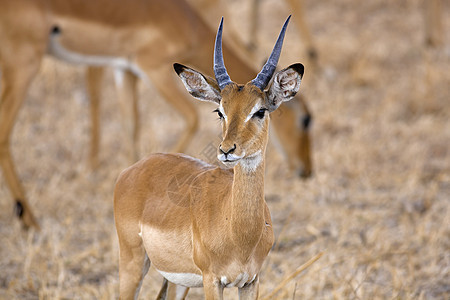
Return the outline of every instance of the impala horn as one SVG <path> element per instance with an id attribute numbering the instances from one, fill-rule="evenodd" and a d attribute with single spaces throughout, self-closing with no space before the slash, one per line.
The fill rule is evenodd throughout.
<path id="1" fill-rule="evenodd" d="M 269 58 L 264 66 L 260 72 L 252 82 L 252 83 L 262 91 L 264 90 L 272 77 L 275 71 L 281 52 L 284 37 L 287 26 L 291 17 L 291 14 L 286 20 L 279 35 L 275 45 L 271 54 Z"/>
<path id="2" fill-rule="evenodd" d="M 214 58 L 214 71 L 215 77 L 221 91 L 225 86 L 226 86 L 232 82 L 227 72 L 224 64 L 222 48 L 222 35 L 223 21 L 223 17 L 222 17 L 218 30 L 216 37 L 215 43 Z"/>

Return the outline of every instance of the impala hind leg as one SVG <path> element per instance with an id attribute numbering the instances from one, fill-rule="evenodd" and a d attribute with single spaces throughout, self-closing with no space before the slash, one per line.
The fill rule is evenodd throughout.
<path id="1" fill-rule="evenodd" d="M 39 229 L 39 226 L 26 199 L 24 190 L 16 172 L 12 156 L 10 150 L 10 137 L 14 124 L 15 120 L 32 80 L 38 72 L 40 62 L 42 57 L 42 53 L 33 48 L 31 44 L 30 48 L 22 47 L 15 49 L 17 56 L 7 60 L 3 57 L 1 90 L 0 111 L 0 164 L 7 184 L 11 192 L 16 204 L 16 213 L 22 222 L 25 228 L 32 227 Z M 15 57 L 18 61 L 13 61 Z"/>
<path id="2" fill-rule="evenodd" d="M 122 114 L 122 122 L 125 133 L 126 146 L 130 162 L 134 163 L 139 159 L 138 150 L 138 142 L 140 131 L 139 117 L 138 98 L 137 83 L 138 77 L 129 71 L 117 69 L 114 72 L 116 90 L 120 105 L 120 109 Z"/>
<path id="3" fill-rule="evenodd" d="M 174 148 L 173 146 L 172 152 L 184 152 L 198 129 L 198 115 L 194 105 L 185 90 L 180 89 L 172 68 L 170 64 L 169 68 L 166 66 L 157 70 L 153 70 L 147 74 L 162 97 L 172 105 L 184 118 L 186 125 L 185 131 L 178 141 Z"/>
<path id="4" fill-rule="evenodd" d="M 182 286 L 176 285 L 170 282 L 166 279 L 164 278 L 162 286 L 160 291 L 156 299 L 157 300 L 184 300 L 188 294 L 189 288 Z"/>
<path id="5" fill-rule="evenodd" d="M 101 86 L 102 81 L 104 73 L 104 68 L 96 67 L 88 67 L 86 75 L 87 83 L 87 89 L 89 94 L 89 98 L 91 107 L 91 134 L 90 157 L 90 165 L 92 169 L 98 168 L 99 162 L 98 158 L 100 139 L 100 108 Z"/>

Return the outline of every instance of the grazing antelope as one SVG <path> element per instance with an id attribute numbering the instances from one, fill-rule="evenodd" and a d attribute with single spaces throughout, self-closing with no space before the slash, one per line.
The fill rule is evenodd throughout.
<path id="1" fill-rule="evenodd" d="M 0 166 L 16 205 L 16 212 L 25 227 L 39 227 L 30 207 L 23 187 L 16 171 L 10 148 L 10 138 L 14 123 L 31 82 L 37 74 L 43 57 L 47 54 L 67 62 L 88 65 L 88 91 L 91 99 L 92 131 L 90 161 L 96 166 L 99 138 L 99 108 L 100 84 L 104 68 L 109 66 L 114 69 L 117 91 L 124 115 L 123 119 L 127 133 L 125 145 L 135 145 L 139 134 L 136 86 L 139 79 L 151 82 L 161 96 L 169 102 L 184 118 L 186 126 L 173 150 L 177 152 L 184 150 L 198 129 L 198 117 L 195 107 L 187 93 L 183 90 L 169 67 L 175 58 L 200 70 L 212 70 L 211 63 L 202 59 L 210 55 L 212 48 L 206 41 L 214 38 L 215 32 L 185 0 L 129 0 L 125 2 L 117 0 L 97 0 L 93 1 L 73 0 L 0 0 L 0 54 L 1 86 L 0 111 Z M 257 72 L 240 54 L 225 42 L 223 48 L 232 77 L 242 81 L 254 76 Z M 291 139 L 288 144 L 280 143 L 284 147 L 299 148 Z M 308 163 L 304 163 L 303 174 L 309 174 Z M 129 151 L 134 153 L 130 160 L 136 161 L 136 151 Z M 297 162 L 292 162 L 293 168 L 301 168 Z M 295 161 L 310 161 L 309 156 Z M 296 134 L 295 126 L 291 126 L 291 131 Z M 305 155 L 301 150 L 296 155 Z"/>
<path id="2" fill-rule="evenodd" d="M 189 93 L 196 99 L 213 102 L 218 105 L 216 111 L 222 121 L 223 139 L 218 148 L 218 159 L 231 169 L 223 169 L 182 154 L 153 154 L 123 171 L 118 178 L 114 193 L 114 214 L 120 249 L 119 268 L 121 299 L 137 299 L 142 281 L 152 262 L 157 270 L 169 281 L 164 283 L 159 297 L 163 299 L 184 299 L 189 288 L 203 286 L 206 299 L 221 299 L 224 287 L 238 287 L 240 299 L 258 299 L 259 270 L 274 241 L 270 213 L 264 198 L 264 180 L 265 156 L 269 127 L 269 114 L 277 109 L 282 102 L 291 100 L 298 91 L 304 69 L 302 64 L 294 64 L 274 74 L 279 57 L 289 17 L 284 24 L 269 59 L 255 79 L 243 85 L 231 81 L 224 64 L 222 49 L 222 19 L 216 37 L 214 52 L 214 69 L 215 79 L 178 63 L 174 64 L 174 68 Z"/>

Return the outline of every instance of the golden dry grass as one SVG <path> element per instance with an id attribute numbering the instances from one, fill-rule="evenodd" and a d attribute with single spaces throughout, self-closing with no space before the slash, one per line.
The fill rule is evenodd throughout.
<path id="1" fill-rule="evenodd" d="M 307 0 L 307 18 L 319 48 L 321 69 L 313 73 L 307 68 L 301 91 L 307 96 L 315 117 L 313 126 L 315 175 L 311 180 L 302 181 L 288 173 L 280 155 L 269 145 L 267 160 L 266 197 L 271 210 L 277 242 L 264 265 L 261 277 L 261 294 L 266 295 L 310 258 L 323 251 L 323 257 L 285 285 L 272 299 L 450 299 L 450 149 L 450 104 L 449 100 L 450 72 L 450 30 L 445 31 L 444 46 L 437 49 L 424 49 L 422 2 L 417 0 L 387 1 L 317 1 Z M 127 164 L 118 108 L 110 77 L 105 80 L 102 115 L 101 167 L 93 172 L 88 169 L 89 108 L 84 86 L 83 70 L 48 59 L 44 61 L 40 75 L 34 83 L 18 119 L 12 138 L 12 151 L 31 203 L 42 226 L 41 233 L 23 232 L 14 217 L 9 193 L 2 176 L 0 183 L 0 299 L 113 299 L 118 297 L 118 248 L 113 219 L 112 192 L 116 176 Z M 141 154 L 170 149 L 183 127 L 182 119 L 149 87 L 142 87 L 140 104 L 142 119 Z M 265 0 L 262 13 L 267 19 L 260 32 L 260 58 L 266 56 L 288 11 L 287 7 L 276 0 Z M 202 149 L 211 142 L 218 143 L 219 125 L 213 126 L 215 117 L 209 104 L 199 104 L 201 129 L 189 148 L 188 154 L 202 158 Z M 281 61 L 282 66 L 298 61 L 305 61 L 301 40 L 291 23 Z M 152 299 L 163 280 L 152 267 L 142 286 L 141 298 Z M 246 5 L 243 10 L 234 10 L 234 25 L 245 26 Z M 450 28 L 450 3 L 443 3 L 444 28 Z M 188 299 L 202 299 L 201 288 L 190 291 Z M 225 292 L 228 299 L 236 298 L 236 290 Z M 230 4 L 236 9 L 239 5 L 237 0 Z"/>

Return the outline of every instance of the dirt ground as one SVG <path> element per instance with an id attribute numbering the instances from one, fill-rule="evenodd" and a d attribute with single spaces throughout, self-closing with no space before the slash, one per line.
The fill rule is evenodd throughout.
<path id="1" fill-rule="evenodd" d="M 280 63 L 282 67 L 295 62 L 304 62 L 306 69 L 301 89 L 314 115 L 312 131 L 314 176 L 306 182 L 289 173 L 284 160 L 272 145 L 268 146 L 265 190 L 275 229 L 276 243 L 262 268 L 260 294 L 267 295 L 283 280 L 309 259 L 321 252 L 323 256 L 310 267 L 287 283 L 272 299 L 450 299 L 450 92 L 450 30 L 444 30 L 443 44 L 436 48 L 424 47 L 423 0 L 376 1 L 320 1 L 306 0 L 306 17 L 319 51 L 319 68 L 313 70 L 309 67 L 301 37 L 292 22 L 288 31 Z M 120 171 L 128 165 L 118 104 L 109 72 L 104 84 L 102 110 L 101 166 L 93 172 L 88 165 L 89 141 L 89 102 L 85 92 L 84 68 L 71 66 L 48 58 L 44 62 L 19 115 L 12 138 L 12 150 L 19 173 L 42 228 L 41 232 L 23 232 L 13 214 L 13 203 L 2 174 L 0 181 L 0 299 L 118 299 L 118 246 L 113 219 L 112 198 L 114 183 Z M 140 85 L 140 106 L 142 130 L 140 141 L 140 155 L 169 150 L 183 129 L 183 120 L 151 87 Z M 282 23 L 289 12 L 288 6 L 280 0 L 265 0 L 261 11 L 264 21 L 258 35 L 259 42 L 258 55 L 261 59 L 269 52 Z M 186 153 L 204 159 L 202 152 L 209 143 L 218 143 L 219 127 L 211 104 L 198 103 L 202 126 Z M 153 299 L 163 278 L 151 267 L 141 290 L 141 299 Z M 235 0 L 230 2 L 233 14 L 233 26 L 241 27 L 246 39 L 248 4 Z M 442 15 L 444 28 L 450 28 L 450 3 L 443 1 Z M 202 299 L 202 289 L 192 289 L 187 299 Z M 228 290 L 225 299 L 237 299 L 237 290 Z"/>

